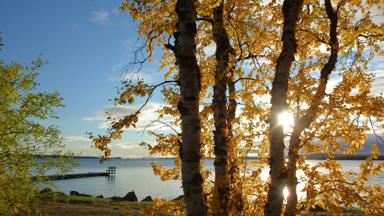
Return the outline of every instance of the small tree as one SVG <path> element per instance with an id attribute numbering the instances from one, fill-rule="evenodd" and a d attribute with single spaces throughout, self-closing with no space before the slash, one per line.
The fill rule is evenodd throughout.
<path id="1" fill-rule="evenodd" d="M 34 178 L 31 176 L 43 176 L 46 170 L 52 168 L 56 168 L 62 171 L 70 167 L 60 158 L 53 158 L 38 159 L 42 155 L 60 155 L 64 154 L 59 131 L 55 126 L 45 126 L 42 121 L 57 117 L 53 109 L 56 107 L 62 107 L 62 99 L 57 92 L 51 93 L 40 92 L 36 91 L 37 84 L 35 80 L 38 73 L 37 73 L 43 62 L 39 58 L 29 67 L 16 63 L 6 64 L 0 60 L 0 215 L 13 215 L 19 212 L 20 210 L 27 211 L 29 205 L 35 196 L 38 183 L 45 179 L 42 177 Z"/>

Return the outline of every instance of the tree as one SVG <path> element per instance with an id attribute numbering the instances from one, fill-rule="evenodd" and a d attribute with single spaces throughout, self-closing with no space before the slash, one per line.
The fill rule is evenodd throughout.
<path id="1" fill-rule="evenodd" d="M 122 10 L 129 9 L 133 17 L 137 19 L 145 19 L 141 24 L 141 34 L 145 35 L 146 39 L 145 47 L 150 59 L 153 47 L 153 42 L 163 43 L 164 47 L 168 49 L 174 54 L 174 58 L 178 69 L 177 79 L 169 82 L 176 82 L 179 86 L 180 96 L 177 103 L 177 109 L 180 115 L 182 132 L 181 139 L 176 138 L 179 157 L 181 161 L 182 183 L 184 192 L 187 215 L 206 215 L 207 213 L 203 189 L 203 179 L 200 172 L 201 145 L 200 134 L 200 118 L 199 111 L 201 80 L 200 70 L 197 64 L 196 55 L 196 46 L 195 39 L 197 31 L 196 26 L 196 21 L 197 15 L 195 1 L 191 0 L 177 0 L 179 1 L 161 2 L 148 2 L 134 1 L 132 2 L 124 1 L 122 5 Z M 110 153 L 108 146 L 112 139 L 121 138 L 122 128 L 129 127 L 138 121 L 138 115 L 145 103 L 137 112 L 113 123 L 112 129 L 107 136 L 92 137 L 97 147 L 105 152 L 105 157 L 109 157 Z M 117 100 L 117 103 L 123 104 L 127 102 L 126 98 L 132 95 L 148 96 L 150 98 L 155 88 L 161 85 L 157 85 L 153 88 L 146 85 L 140 80 L 137 85 L 132 85 L 128 84 Z M 165 22 L 149 22 L 154 17 L 158 18 L 163 17 Z M 174 46 L 169 43 L 172 34 L 175 39 Z M 162 36 L 168 36 L 168 42 L 166 43 Z M 142 91 L 138 91 L 139 86 L 142 86 Z M 164 25 L 166 23 L 170 25 Z"/>
<path id="2" fill-rule="evenodd" d="M 270 172 L 271 184 L 268 193 L 268 198 L 265 209 L 265 215 L 281 215 L 283 200 L 283 194 L 282 192 L 285 185 L 286 171 L 284 163 L 284 135 L 283 126 L 279 123 L 278 118 L 279 114 L 284 112 L 288 108 L 287 99 L 288 81 L 291 67 L 297 47 L 295 34 L 297 23 L 302 7 L 302 0 L 285 0 L 283 4 L 284 27 L 282 35 L 283 47 L 277 62 L 275 76 L 272 84 L 271 97 L 271 106 L 270 141 Z"/>
<path id="3" fill-rule="evenodd" d="M 254 70 L 245 72 L 238 66 L 246 60 L 257 60 L 256 52 L 265 53 L 264 48 L 268 43 L 260 43 L 267 38 L 272 39 L 271 35 L 258 33 L 262 25 L 255 25 L 250 14 L 245 12 L 244 8 L 259 5 L 259 2 L 228 1 L 225 7 L 223 2 L 219 4 L 214 4 L 210 1 L 197 3 L 198 16 L 197 55 L 202 77 L 201 75 L 200 103 L 202 107 L 200 114 L 203 124 L 201 124 L 202 144 L 200 151 L 203 157 L 210 158 L 215 154 L 217 171 L 215 173 L 216 179 L 214 189 L 227 188 L 218 192 L 213 192 L 217 197 L 210 199 L 211 186 L 207 183 L 205 189 L 209 200 L 214 200 L 209 210 L 212 213 L 218 211 L 224 215 L 228 208 L 232 208 L 232 214 L 242 211 L 242 202 L 248 198 L 242 196 L 242 187 L 237 184 L 241 183 L 239 166 L 246 163 L 247 153 L 252 148 L 255 135 L 252 131 L 246 135 L 234 135 L 235 126 L 236 116 L 236 83 L 244 84 L 249 89 L 238 95 L 243 95 L 243 100 L 247 107 L 244 115 L 250 115 L 249 110 L 255 108 L 250 91 L 265 92 L 264 86 L 256 86 L 251 83 L 257 80 L 251 77 Z M 145 39 L 145 47 L 150 58 L 155 42 L 164 48 L 164 55 L 161 61 L 162 68 L 170 69 L 164 74 L 166 78 L 172 77 L 177 80 L 179 76 L 174 71 L 172 53 L 175 47 L 170 41 L 172 31 L 167 28 L 173 24 L 174 14 L 172 7 L 173 0 L 168 3 L 148 2 L 144 4 L 123 2 L 123 8 L 129 9 L 134 19 L 140 20 L 139 32 Z M 143 145 L 149 149 L 150 154 L 173 155 L 177 156 L 174 168 L 168 170 L 158 165 L 154 166 L 155 174 L 161 175 L 162 179 L 179 179 L 178 169 L 181 163 L 179 156 L 182 155 L 178 144 L 181 140 L 181 133 L 170 127 L 180 125 L 177 107 L 180 93 L 178 89 L 165 87 L 163 91 L 164 95 L 164 101 L 169 103 L 170 107 L 161 108 L 159 118 L 171 114 L 176 120 L 171 124 L 167 124 L 175 134 L 159 134 L 150 132 L 157 137 L 157 144 L 153 146 L 149 145 Z M 130 80 L 116 101 L 120 104 L 127 101 L 132 95 L 143 96 L 135 93 L 136 89 L 141 89 L 143 81 L 139 81 L 134 85 Z M 220 91 L 213 94 L 213 104 L 203 102 L 205 97 L 211 99 L 210 90 L 214 84 L 215 71 L 218 75 L 216 84 L 220 87 Z M 217 62 L 210 56 L 206 55 L 204 49 L 212 44 L 216 43 Z M 229 94 L 228 117 L 221 115 L 227 111 L 222 109 L 226 104 L 226 85 L 228 85 Z M 259 48 L 250 52 L 245 47 L 249 47 L 259 41 Z M 231 26 L 231 40 L 222 36 Z M 116 120 L 112 127 L 125 124 L 122 123 L 131 121 Z M 229 56 L 232 49 L 229 41 L 233 41 L 233 56 L 231 62 Z M 215 130 L 212 126 L 211 114 L 217 123 Z M 201 171 L 206 178 L 210 171 Z M 245 141 L 247 142 L 246 151 L 242 149 Z M 247 30 L 247 27 L 258 27 L 251 31 Z M 104 148 L 104 141 L 96 144 Z M 268 14 L 267 10 L 258 14 L 261 18 L 263 13 Z M 105 140 L 109 141 L 112 136 L 106 136 Z M 258 34 L 259 38 L 252 37 L 253 34 Z M 225 151 L 231 154 L 230 158 L 226 155 Z M 212 133 L 215 134 L 216 139 L 212 139 Z M 219 31 L 211 34 L 212 29 Z M 222 176 L 226 183 L 219 180 Z M 228 138 L 224 134 L 228 130 Z M 225 8 L 227 15 L 223 16 Z M 215 102 L 220 100 L 220 106 Z M 105 138 L 99 137 L 100 142 Z M 161 22 L 158 17 L 164 18 Z M 223 200 L 219 197 L 228 197 Z M 241 179 L 246 179 L 244 174 Z M 217 11 L 216 15 L 211 11 Z M 153 17 L 157 17 L 155 23 Z M 222 125 L 223 121 L 228 125 Z M 243 172 L 249 172 L 245 168 Z M 236 143 L 241 140 L 241 144 Z"/>
<path id="4" fill-rule="evenodd" d="M 279 138 L 281 146 L 279 156 L 284 160 L 284 139 L 289 138 L 288 165 L 279 159 L 283 176 L 279 182 L 280 186 L 278 194 L 282 194 L 282 187 L 287 184 L 289 194 L 285 214 L 294 216 L 304 209 L 309 208 L 308 198 L 299 203 L 296 189 L 298 182 L 296 174 L 299 167 L 307 174 L 313 177 L 313 172 L 319 174 L 316 179 L 317 183 L 311 180 L 312 185 L 305 189 L 312 190 L 314 185 L 319 188 L 315 190 L 318 195 L 311 195 L 321 197 L 317 202 L 320 206 L 335 213 L 340 212 L 340 207 L 331 203 L 342 203 L 347 206 L 355 202 L 364 209 L 364 195 L 358 195 L 373 188 L 367 185 L 363 189 L 356 186 L 360 180 L 353 181 L 353 183 L 347 181 L 340 170 L 340 166 L 332 162 L 321 163 L 313 170 L 304 164 L 308 154 L 325 150 L 332 159 L 336 152 L 356 152 L 362 145 L 366 139 L 367 127 L 369 123 L 367 120 L 357 121 L 351 120 L 354 115 L 358 116 L 357 119 L 367 119 L 374 118 L 380 122 L 383 118 L 375 112 L 376 108 L 363 106 L 368 101 L 380 104 L 382 97 L 369 95 L 371 79 L 369 73 L 365 73 L 368 61 L 375 55 L 383 55 L 379 44 L 383 41 L 383 33 L 368 11 L 365 16 L 360 17 L 360 10 L 369 11 L 378 1 L 366 3 L 359 1 L 351 3 L 344 1 L 338 1 L 333 7 L 331 1 L 326 0 L 324 4 L 317 2 L 305 2 L 302 13 L 295 21 L 296 28 L 289 32 L 299 38 L 295 45 L 296 51 L 295 59 L 291 58 L 292 67 L 284 73 L 285 78 L 277 86 L 282 87 L 283 100 L 285 107 L 273 114 L 274 96 L 272 89 L 272 117 L 271 128 L 272 138 L 274 128 L 280 127 Z M 291 131 L 284 131 L 281 122 L 275 121 L 282 112 L 294 113 L 294 123 Z M 331 73 L 336 69 L 341 77 L 342 82 L 331 92 L 327 94 L 327 88 Z M 359 174 L 352 174 L 358 179 L 383 166 L 379 165 L 374 168 L 370 161 L 377 156 L 373 148 L 373 156 L 360 166 L 371 166 L 371 171 L 366 170 Z M 366 208 L 366 212 L 382 212 L 382 205 L 372 203 L 370 209 Z M 324 166 L 335 176 L 321 176 L 316 169 Z M 351 144 L 348 150 L 342 150 L 339 139 Z M 329 55 L 319 52 L 319 46 L 328 46 Z M 326 202 L 322 194 L 333 191 Z M 274 84 L 281 76 L 276 69 Z M 348 194 L 353 194 L 358 198 L 354 200 L 350 198 Z M 335 187 L 342 187 L 345 191 L 338 191 Z M 352 93 L 352 88 L 358 88 L 357 93 Z M 281 201 L 278 205 L 282 209 L 283 205 Z M 271 149 L 271 156 L 276 153 Z M 271 139 L 271 146 L 275 145 Z M 350 103 L 353 97 L 355 102 Z M 364 98 L 365 102 L 360 99 Z"/>
<path id="5" fill-rule="evenodd" d="M 195 0 L 177 0 L 176 5 L 176 11 L 178 18 L 175 35 L 175 44 L 173 49 L 176 59 L 176 64 L 179 68 L 180 95 L 181 97 L 178 105 L 178 109 L 181 116 L 182 142 L 181 146 L 182 176 L 182 182 L 187 215 L 190 216 L 206 215 L 207 211 L 203 191 L 203 179 L 200 172 L 200 161 L 201 157 L 200 150 L 201 146 L 200 141 L 200 117 L 199 113 L 200 77 L 201 77 L 195 54 L 195 49 L 196 45 L 195 41 L 196 33 L 196 19 L 197 17 Z"/>
<path id="6" fill-rule="evenodd" d="M 214 133 L 214 144 L 215 158 L 214 162 L 215 170 L 215 186 L 214 198 L 217 203 L 215 207 L 215 215 L 228 215 L 228 211 L 230 180 L 228 175 L 229 171 L 228 160 L 228 124 L 227 122 L 229 113 L 228 112 L 227 99 L 226 95 L 227 91 L 227 76 L 229 69 L 229 60 L 231 49 L 228 35 L 225 28 L 224 21 L 224 1 L 222 0 L 217 7 L 213 8 L 213 35 L 216 46 L 216 51 L 215 56 L 216 60 L 215 79 L 214 91 L 212 104 L 213 106 L 213 112 L 215 128 Z"/>
<path id="7" fill-rule="evenodd" d="M 339 3 L 336 10 L 334 9 L 330 0 L 325 0 L 325 9 L 330 23 L 329 32 L 329 44 L 331 52 L 328 60 L 321 70 L 320 74 L 320 78 L 319 85 L 314 96 L 313 97 L 312 102 L 306 112 L 303 116 L 297 119 L 296 123 L 291 136 L 289 148 L 289 154 L 288 156 L 289 160 L 287 168 L 287 182 L 289 194 L 286 213 L 288 215 L 296 215 L 297 197 L 296 189 L 298 182 L 297 183 L 296 172 L 297 170 L 296 165 L 299 153 L 298 150 L 301 141 L 300 136 L 304 129 L 308 128 L 313 120 L 320 105 L 321 100 L 324 98 L 325 94 L 326 87 L 330 73 L 334 70 L 336 65 L 339 48 L 339 43 L 337 37 L 338 16 L 338 12 L 343 3 L 344 2 Z"/>
<path id="8" fill-rule="evenodd" d="M 37 84 L 35 80 L 43 61 L 39 58 L 33 62 L 32 66 L 26 66 L 16 63 L 6 64 L 0 60 L 0 215 L 14 215 L 21 211 L 27 211 L 36 193 L 38 183 L 44 181 L 44 173 L 51 168 L 56 168 L 62 171 L 68 170 L 70 164 L 65 162 L 64 158 L 48 158 L 40 159 L 40 155 L 61 155 L 67 152 L 61 142 L 59 130 L 53 126 L 47 126 L 42 122 L 53 118 L 57 118 L 53 108 L 64 106 L 61 104 L 62 99 L 57 92 L 51 93 L 40 92 L 36 90 Z M 39 176 L 35 179 L 31 176 Z"/>
<path id="9" fill-rule="evenodd" d="M 267 45 L 266 40 L 273 40 L 274 37 L 270 34 L 259 35 L 256 37 L 259 32 L 265 30 L 262 23 L 268 21 L 258 16 L 252 18 L 252 14 L 247 13 L 247 9 L 251 8 L 260 15 L 269 11 L 259 11 L 262 7 L 262 3 L 258 2 L 234 1 L 217 1 L 212 13 L 207 12 L 201 14 L 202 20 L 207 21 L 212 25 L 213 40 L 216 46 L 215 58 L 212 64 L 216 65 L 214 72 L 207 71 L 214 74 L 213 99 L 212 103 L 214 123 L 215 127 L 213 132 L 214 138 L 215 164 L 215 177 L 213 203 L 210 207 L 214 214 L 221 215 L 241 214 L 244 209 L 244 203 L 247 203 L 247 198 L 243 196 L 242 188 L 245 188 L 245 175 L 241 175 L 240 168 L 246 166 L 248 154 L 250 153 L 250 148 L 253 144 L 244 145 L 243 141 L 249 140 L 251 144 L 256 136 L 251 130 L 247 135 L 235 132 L 236 127 L 246 125 L 246 124 L 234 121 L 242 118 L 257 118 L 262 116 L 254 113 L 252 117 L 246 115 L 253 108 L 261 109 L 261 106 L 255 105 L 253 101 L 250 97 L 258 97 L 261 92 L 265 92 L 264 86 L 258 83 L 253 74 L 256 73 L 259 78 L 265 75 L 263 71 L 257 71 L 258 67 L 257 63 L 260 56 L 268 56 Z M 238 101 L 243 103 L 245 111 L 236 114 Z M 245 68 L 248 64 L 255 68 L 247 72 Z M 244 146 L 247 150 L 241 151 Z M 243 63 L 247 61 L 254 63 Z"/>
<path id="10" fill-rule="evenodd" d="M 362 145 L 369 121 L 362 122 L 359 117 L 351 122 L 352 117 L 359 116 L 372 117 L 379 126 L 383 121 L 382 115 L 374 105 L 382 104 L 382 97 L 368 95 L 373 76 L 363 72 L 371 56 L 383 54 L 379 45 L 382 39 L 380 26 L 372 24 L 370 14 L 362 17 L 357 16 L 359 9 L 367 10 L 379 1 L 373 1 L 366 5 L 357 0 L 343 8 L 345 1 L 339 1 L 340 11 L 333 9 L 333 13 L 339 13 L 337 31 L 340 46 L 330 37 L 331 23 L 323 2 L 287 0 L 283 3 L 275 1 L 268 2 L 235 0 L 231 1 L 195 1 L 197 16 L 195 23 L 196 27 L 193 65 L 199 67 L 191 71 L 200 71 L 199 105 L 200 131 L 200 156 L 204 159 L 215 157 L 215 181 L 211 182 L 213 172 L 204 168 L 204 164 L 200 162 L 199 171 L 202 177 L 202 193 L 207 199 L 207 214 L 252 215 L 256 214 L 277 215 L 284 213 L 283 188 L 289 186 L 290 194 L 286 214 L 299 214 L 317 205 L 334 213 L 340 213 L 340 202 L 347 206 L 350 201 L 370 212 L 380 212 L 377 202 L 383 196 L 379 193 L 365 197 L 359 195 L 358 190 L 368 193 L 376 188 L 365 184 L 366 177 L 379 171 L 382 165 L 377 166 L 372 163 L 375 153 L 362 164 L 362 174 L 342 173 L 339 165 L 330 160 L 312 167 L 305 163 L 306 156 L 320 151 L 327 152 L 331 158 L 337 153 L 356 152 Z M 154 164 L 154 173 L 164 180 L 182 180 L 182 161 L 185 154 L 183 147 L 184 129 L 181 125 L 183 116 L 179 108 L 183 96 L 180 87 L 180 67 L 175 44 L 170 39 L 181 36 L 176 33 L 180 14 L 176 14 L 176 1 L 124 1 L 122 8 L 130 11 L 132 17 L 139 22 L 139 33 L 144 39 L 144 48 L 148 56 L 142 61 L 134 61 L 140 65 L 151 58 L 153 50 L 159 46 L 164 51 L 160 63 L 166 80 L 157 84 L 146 84 L 143 79 L 123 81 L 123 87 L 116 100 L 117 104 L 133 103 L 135 97 L 148 97 L 142 107 L 135 113 L 113 121 L 107 136 L 101 136 L 94 140 L 97 146 L 109 156 L 108 144 L 112 139 L 121 138 L 122 128 L 133 126 L 140 120 L 140 112 L 158 87 L 162 87 L 163 98 L 167 105 L 159 109 L 156 121 L 171 129 L 167 132 L 148 131 L 157 138 L 155 144 L 142 144 L 152 155 L 175 156 L 175 166 L 170 169 Z M 297 178 L 294 170 L 301 170 L 306 192 L 311 195 L 294 203 Z M 294 113 L 296 121 L 292 131 L 284 128 L 278 120 L 282 112 Z M 332 78 L 339 76 L 342 81 L 331 93 L 322 93 L 332 70 L 339 70 Z M 163 207 L 176 214 L 184 211 L 183 203 L 174 201 L 166 202 L 158 201 L 156 208 Z M 285 163 L 285 138 L 291 138 L 289 162 Z M 262 169 L 269 165 L 271 169 L 270 179 L 266 182 L 262 177 Z M 352 147 L 344 151 L 338 142 L 341 138 Z M 205 49 L 212 48 L 213 43 L 217 47 L 214 55 L 207 53 Z M 301 125 L 309 115 L 312 122 L 303 129 Z M 358 179 L 352 183 L 345 180 L 349 174 Z M 261 98 L 271 96 L 272 107 Z M 259 160 L 249 159 L 249 154 L 258 154 Z M 320 170 L 326 169 L 333 174 L 330 178 Z M 330 47 L 331 55 L 323 51 L 324 45 Z M 342 60 L 335 61 L 336 47 Z M 357 95 L 350 95 L 353 88 L 359 88 Z M 320 75 L 323 67 L 328 71 Z M 339 191 L 340 186 L 344 188 L 343 192 Z M 301 143 L 296 143 L 298 136 Z M 348 194 L 359 197 L 355 199 Z"/>

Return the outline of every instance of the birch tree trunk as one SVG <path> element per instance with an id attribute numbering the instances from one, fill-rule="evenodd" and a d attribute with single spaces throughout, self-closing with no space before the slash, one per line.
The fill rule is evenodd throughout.
<path id="1" fill-rule="evenodd" d="M 243 211 L 243 202 L 242 191 L 238 189 L 238 186 L 240 178 L 240 174 L 238 154 L 238 147 L 236 142 L 235 144 L 235 138 L 233 130 L 233 125 L 235 120 L 236 114 L 237 105 L 236 96 L 236 88 L 234 79 L 235 67 L 234 65 L 230 70 L 229 77 L 227 78 L 228 96 L 228 113 L 227 117 L 228 139 L 228 169 L 230 181 L 230 192 L 231 200 L 230 205 L 234 206 L 239 214 Z"/>
<path id="2" fill-rule="evenodd" d="M 283 10 L 284 22 L 282 39 L 283 43 L 283 47 L 278 59 L 274 79 L 272 84 L 271 97 L 271 104 L 270 141 L 270 175 L 271 183 L 268 193 L 267 202 L 263 213 L 266 215 L 280 216 L 282 211 L 283 199 L 283 189 L 285 184 L 286 174 L 286 168 L 284 164 L 284 133 L 282 125 L 279 125 L 278 119 L 278 115 L 287 109 L 287 99 L 288 81 L 290 73 L 290 69 L 293 61 L 297 46 L 295 37 L 297 21 L 302 7 L 303 1 L 301 0 L 285 0 L 283 4 Z"/>
<path id="3" fill-rule="evenodd" d="M 329 76 L 334 69 L 336 65 L 339 47 L 337 36 L 338 13 L 338 9 L 334 11 L 332 4 L 330 0 L 325 0 L 325 7 L 328 18 L 330 22 L 329 37 L 330 37 L 329 44 L 331 52 L 327 62 L 323 67 L 321 71 L 319 84 L 317 88 L 316 92 L 312 99 L 310 106 L 303 116 L 296 122 L 290 139 L 290 143 L 288 156 L 289 158 L 287 174 L 288 172 L 287 183 L 289 194 L 287 202 L 286 216 L 293 216 L 297 214 L 297 193 L 296 189 L 297 185 L 297 178 L 296 174 L 297 168 L 297 160 L 299 156 L 300 145 L 301 141 L 300 137 L 303 131 L 309 127 L 314 120 L 320 104 L 325 95 L 326 88 Z M 337 9 L 338 8 L 342 5 L 338 5 Z"/>
<path id="4" fill-rule="evenodd" d="M 229 199 L 229 187 L 228 164 L 228 144 L 227 121 L 228 111 L 226 99 L 227 84 L 226 81 L 226 74 L 228 70 L 229 52 L 230 46 L 228 36 L 224 26 L 224 0 L 221 0 L 220 5 L 213 9 L 213 34 L 216 45 L 216 51 L 215 55 L 216 59 L 215 82 L 213 100 L 214 122 L 215 126 L 214 137 L 214 148 L 215 158 L 214 162 L 215 172 L 215 188 L 214 197 L 215 205 L 213 208 L 214 215 L 228 215 Z"/>
<path id="5" fill-rule="evenodd" d="M 199 104 L 200 80 L 200 72 L 195 55 L 196 47 L 195 38 L 197 30 L 196 27 L 196 18 L 197 16 L 195 2 L 194 0 L 177 0 L 176 7 L 176 11 L 178 18 L 177 28 L 174 34 L 175 38 L 175 43 L 174 50 L 176 58 L 176 63 L 179 68 L 180 87 L 181 97 L 178 107 L 181 116 L 182 138 L 181 152 L 182 170 L 182 183 L 184 194 L 184 198 L 186 206 L 186 211 L 188 216 L 204 216 L 207 214 L 205 200 L 203 193 L 202 184 L 203 180 L 200 171 L 200 149 L 201 145 L 200 140 L 200 127 Z"/>

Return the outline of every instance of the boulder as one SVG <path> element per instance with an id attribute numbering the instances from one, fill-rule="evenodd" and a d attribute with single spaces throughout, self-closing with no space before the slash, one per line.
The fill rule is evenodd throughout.
<path id="1" fill-rule="evenodd" d="M 82 194 L 77 191 L 70 191 L 70 195 L 77 196 L 91 197 L 91 195 L 86 194 Z"/>
<path id="2" fill-rule="evenodd" d="M 134 191 L 132 191 L 128 193 L 123 197 L 124 200 L 132 202 L 137 202 L 138 200 L 138 199 Z"/>
<path id="3" fill-rule="evenodd" d="M 79 192 L 75 191 L 70 191 L 70 195 L 78 196 L 81 194 Z"/>
<path id="4" fill-rule="evenodd" d="M 116 196 L 108 198 L 114 201 L 122 201 L 137 202 L 138 200 L 136 195 L 134 191 L 132 191 L 128 193 L 123 197 L 116 197 Z"/>
<path id="5" fill-rule="evenodd" d="M 52 189 L 51 189 L 47 187 L 48 188 L 44 188 L 44 189 L 39 192 L 41 193 L 52 193 Z"/>
<path id="6" fill-rule="evenodd" d="M 149 202 L 153 201 L 153 200 L 151 196 L 147 196 L 140 202 Z"/>

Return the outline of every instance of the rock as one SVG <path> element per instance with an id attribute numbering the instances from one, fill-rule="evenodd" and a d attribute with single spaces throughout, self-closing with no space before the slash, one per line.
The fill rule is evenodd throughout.
<path id="1" fill-rule="evenodd" d="M 318 205 L 315 206 L 310 208 L 309 211 L 312 212 L 325 212 L 327 211 L 320 206 Z"/>
<path id="2" fill-rule="evenodd" d="M 153 200 L 151 196 L 147 196 L 140 202 L 149 202 L 153 201 Z"/>
<path id="3" fill-rule="evenodd" d="M 123 197 L 116 197 L 116 196 L 108 198 L 114 201 L 124 201 L 137 202 L 138 200 L 136 195 L 134 191 L 132 191 L 128 193 Z"/>
<path id="4" fill-rule="evenodd" d="M 79 192 L 75 191 L 70 191 L 70 195 L 72 195 L 79 196 L 81 194 Z"/>
<path id="5" fill-rule="evenodd" d="M 104 198 L 103 195 L 100 195 L 95 197 L 98 198 L 103 199 Z"/>
<path id="6" fill-rule="evenodd" d="M 184 195 L 181 195 L 179 196 L 172 200 L 176 201 L 183 200 L 184 199 Z"/>
<path id="7" fill-rule="evenodd" d="M 82 194 L 77 191 L 70 191 L 70 195 L 76 196 L 91 197 L 91 195 L 86 194 Z"/>
<path id="8" fill-rule="evenodd" d="M 123 197 L 124 200 L 132 202 L 137 202 L 138 200 L 136 195 L 134 191 L 132 191 L 128 193 Z"/>
<path id="9" fill-rule="evenodd" d="M 47 188 L 44 189 L 39 192 L 41 193 L 52 193 L 52 189 L 51 189 L 47 187 Z"/>

